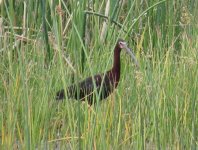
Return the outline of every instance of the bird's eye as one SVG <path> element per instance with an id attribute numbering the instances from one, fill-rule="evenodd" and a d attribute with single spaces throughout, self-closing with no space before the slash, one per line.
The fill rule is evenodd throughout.
<path id="1" fill-rule="evenodd" d="M 123 42 L 119 42 L 119 46 L 120 48 L 124 48 L 125 43 Z"/>

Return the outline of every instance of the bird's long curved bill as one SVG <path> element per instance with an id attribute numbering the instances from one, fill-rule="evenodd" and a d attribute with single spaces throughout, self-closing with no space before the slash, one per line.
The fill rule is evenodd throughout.
<path id="1" fill-rule="evenodd" d="M 131 55 L 132 59 L 134 62 L 137 68 L 139 68 L 139 64 L 134 54 L 131 49 L 126 46 L 125 48 L 128 54 Z"/>

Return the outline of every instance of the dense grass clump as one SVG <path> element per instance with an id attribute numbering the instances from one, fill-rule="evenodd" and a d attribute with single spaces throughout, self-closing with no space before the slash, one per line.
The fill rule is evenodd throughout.
<path id="1" fill-rule="evenodd" d="M 159 0 L 141 1 L 135 0 L 109 1 L 86 1 L 56 0 L 52 1 L 44 0 L 26 1 L 11 0 L 7 1 L 0 1 L 0 109 L 0 142 L 3 149 L 80 149 L 197 149 L 198 145 L 198 70 L 198 28 L 197 24 L 198 8 L 198 1 L 188 0 L 177 1 Z M 127 55 L 122 52 L 121 77 L 119 85 L 112 95 L 102 102 L 90 108 L 78 101 L 66 99 L 62 102 L 56 102 L 54 98 L 57 90 L 97 73 L 104 72 L 112 67 L 112 56 L 115 43 L 119 37 L 126 40 L 135 53 L 140 64 L 140 70 L 136 69 Z"/>

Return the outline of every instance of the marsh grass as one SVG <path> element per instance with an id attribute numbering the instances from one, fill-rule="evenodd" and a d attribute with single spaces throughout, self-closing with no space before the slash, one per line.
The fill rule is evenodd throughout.
<path id="1" fill-rule="evenodd" d="M 112 149 L 197 149 L 198 109 L 197 105 L 198 99 L 197 95 L 198 87 L 198 44 L 197 29 L 198 1 L 163 1 L 153 0 L 148 2 L 130 1 L 110 1 L 109 9 L 106 5 L 106 1 L 67 1 L 51 1 L 43 0 L 43 8 L 40 1 L 12 1 L 1 1 L 0 6 L 1 17 L 0 26 L 0 105 L 0 140 L 2 149 Z M 60 89 L 94 74 L 106 71 L 112 66 L 113 50 L 118 37 L 124 37 L 135 53 L 140 64 L 140 69 L 136 70 L 130 58 L 122 51 L 121 58 L 121 79 L 118 87 L 109 98 L 90 108 L 81 102 L 67 99 L 62 102 L 55 101 L 55 92 Z M 105 10 L 109 12 L 108 20 L 104 19 Z M 105 20 L 105 34 L 100 34 Z M 92 13 L 85 15 L 87 11 L 99 13 L 98 17 Z M 47 25 L 43 31 L 43 23 Z"/>

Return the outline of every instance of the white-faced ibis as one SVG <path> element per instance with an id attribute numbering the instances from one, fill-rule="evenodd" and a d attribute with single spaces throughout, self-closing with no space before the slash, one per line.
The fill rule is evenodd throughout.
<path id="1" fill-rule="evenodd" d="M 77 84 L 74 84 L 65 89 L 67 90 L 67 97 L 83 101 L 87 100 L 89 104 L 90 105 L 91 105 L 96 101 L 96 97 L 93 95 L 97 95 L 96 94 L 94 91 L 94 83 L 95 81 L 96 90 L 99 95 L 99 91 L 101 90 L 99 100 L 101 100 L 107 98 L 113 91 L 117 86 L 119 82 L 120 76 L 120 55 L 121 49 L 125 49 L 128 54 L 130 54 L 135 63 L 136 67 L 139 67 L 138 63 L 134 55 L 131 50 L 127 47 L 127 43 L 121 39 L 119 39 L 115 47 L 114 52 L 114 60 L 112 69 L 111 69 L 105 73 L 94 75 L 92 81 L 92 77 L 89 77 Z M 65 92 L 63 88 L 62 90 L 58 91 L 56 97 L 57 100 L 60 100 L 65 98 Z"/>

